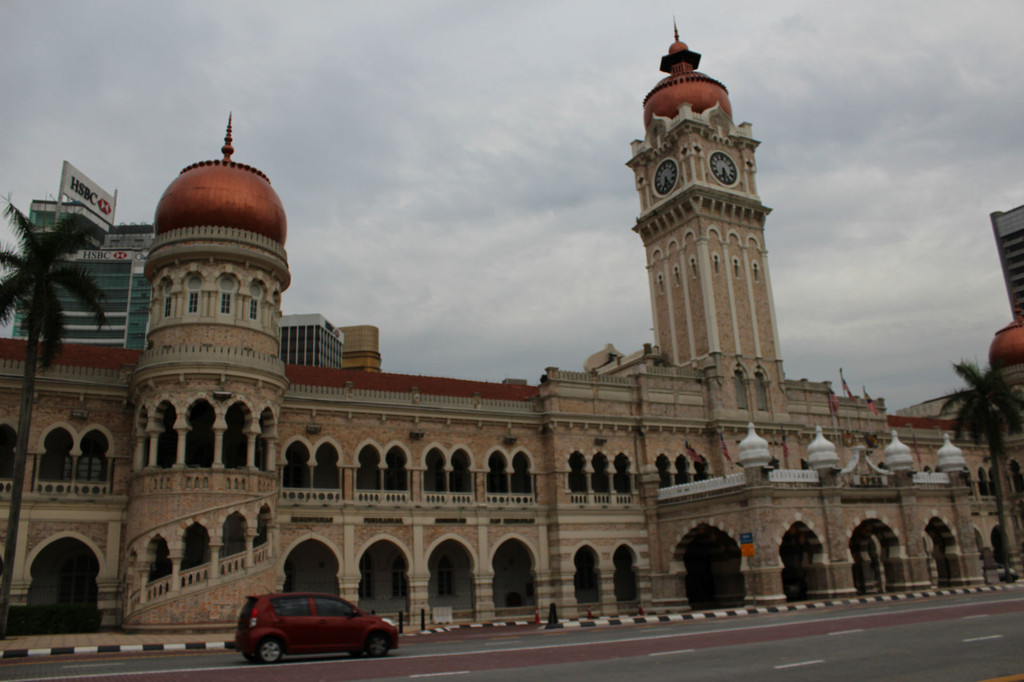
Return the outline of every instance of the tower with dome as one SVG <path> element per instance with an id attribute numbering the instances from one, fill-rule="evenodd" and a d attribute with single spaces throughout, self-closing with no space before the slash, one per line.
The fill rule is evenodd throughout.
<path id="1" fill-rule="evenodd" d="M 886 415 L 885 405 L 832 394 L 830 383 L 785 377 L 767 257 L 767 209 L 756 190 L 756 141 L 750 123 L 736 123 L 725 85 L 697 70 L 701 58 L 676 36 L 660 66 L 666 74 L 643 101 L 642 138 L 633 141 L 629 160 L 641 209 L 632 227 L 646 253 L 654 337 L 640 349 L 623 353 L 608 344 L 573 369 L 547 368 L 538 384 L 500 383 L 388 373 L 385 358 L 357 370 L 286 365 L 278 353 L 278 321 L 290 277 L 285 206 L 262 171 L 236 161 L 230 118 L 221 158 L 189 165 L 171 182 L 155 208 L 156 238 L 145 269 L 154 291 L 148 349 L 141 352 L 68 345 L 52 369 L 39 375 L 20 546 L 14 565 L 14 604 L 95 603 L 106 626 L 135 630 L 220 628 L 232 624 L 246 594 L 307 589 L 338 594 L 379 615 L 423 614 L 432 623 L 522 620 L 555 603 L 563 617 L 664 613 L 979 585 L 996 518 L 990 492 L 974 474 L 986 468 L 983 449 L 945 437 L 952 423 L 932 417 Z M 23 345 L 0 339 L 0 514 L 8 499 Z M 1003 358 L 1023 347 L 1010 325 L 993 343 Z"/>

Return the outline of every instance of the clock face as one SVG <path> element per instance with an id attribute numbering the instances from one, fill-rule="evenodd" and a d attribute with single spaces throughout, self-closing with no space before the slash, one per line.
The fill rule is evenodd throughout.
<path id="1" fill-rule="evenodd" d="M 731 185 L 737 181 L 737 168 L 735 162 L 726 154 L 722 152 L 714 152 L 710 158 L 710 167 L 715 178 L 721 183 L 725 185 Z"/>
<path id="2" fill-rule="evenodd" d="M 678 175 L 678 168 L 675 162 L 670 159 L 666 159 L 661 162 L 656 171 L 654 179 L 654 185 L 657 192 L 662 195 L 667 194 L 675 185 Z"/>

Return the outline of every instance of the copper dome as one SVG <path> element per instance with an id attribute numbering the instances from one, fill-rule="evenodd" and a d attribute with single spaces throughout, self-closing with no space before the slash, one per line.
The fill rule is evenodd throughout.
<path id="1" fill-rule="evenodd" d="M 229 119 L 222 160 L 202 161 L 186 167 L 164 192 L 157 206 L 154 221 L 156 235 L 179 229 L 198 226 L 217 226 L 241 229 L 267 237 L 284 245 L 287 234 L 287 221 L 283 206 L 266 175 L 252 167 L 231 161 L 231 124 Z"/>
<path id="2" fill-rule="evenodd" d="M 661 71 L 671 74 L 656 85 L 644 99 L 644 122 L 645 128 L 649 125 L 654 115 L 673 118 L 677 115 L 680 105 L 687 103 L 698 113 L 711 108 L 718 103 L 728 116 L 732 116 L 731 105 L 726 87 L 720 82 L 696 70 L 700 61 L 700 54 L 690 51 L 685 43 L 680 42 L 676 31 L 675 41 L 661 61 Z"/>
<path id="3" fill-rule="evenodd" d="M 1015 319 L 1007 326 L 996 332 L 989 349 L 989 363 L 993 365 L 1000 363 L 1004 366 L 1010 366 L 1024 363 L 1024 319 L 1021 314 L 1021 308 L 1017 307 L 1015 313 Z"/>

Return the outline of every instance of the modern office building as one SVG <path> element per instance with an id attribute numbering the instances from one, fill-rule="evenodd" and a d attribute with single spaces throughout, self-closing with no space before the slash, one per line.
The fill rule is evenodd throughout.
<path id="1" fill-rule="evenodd" d="M 264 173 L 235 161 L 229 126 L 221 158 L 190 165 L 174 178 L 155 208 L 155 237 L 144 267 L 154 291 L 146 350 L 138 351 L 67 344 L 54 366 L 37 380 L 18 552 L 11 563 L 14 603 L 91 600 L 103 611 L 104 623 L 137 630 L 231 626 L 246 595 L 282 590 L 329 590 L 380 614 L 430 614 L 431 621 L 481 622 L 530 618 L 553 602 L 563 617 L 719 609 L 979 585 L 1001 535 L 991 480 L 1007 481 L 1009 559 L 1018 569 L 1024 486 L 1024 437 L 1008 438 L 1005 471 L 995 478 L 984 447 L 946 438 L 951 422 L 926 416 L 887 418 L 884 402 L 834 396 L 829 382 L 785 377 L 768 262 L 768 213 L 755 184 L 757 142 L 748 123 L 735 123 L 725 85 L 696 70 L 700 56 L 676 39 L 660 63 L 666 74 L 649 92 L 628 159 L 641 210 L 622 225 L 637 235 L 646 257 L 650 299 L 634 303 L 653 312 L 653 338 L 636 351 L 621 353 L 608 346 L 568 370 L 547 366 L 538 384 L 486 382 L 381 372 L 375 327 L 346 328 L 342 365 L 354 344 L 358 368 L 305 366 L 281 359 L 281 298 L 292 282 L 285 238 L 305 239 L 300 227 L 290 236 L 283 205 Z M 0 518 L 5 516 L 21 386 L 22 342 L 0 340 Z M 990 356 L 1011 366 L 1010 379 L 1024 383 L 1024 322 L 996 333 Z"/>
<path id="2" fill-rule="evenodd" d="M 154 236 L 154 226 L 146 224 L 126 224 L 107 226 L 77 204 L 64 203 L 61 208 L 62 214 L 73 214 L 79 223 L 87 227 L 95 248 L 77 252 L 71 261 L 81 264 L 95 279 L 104 294 L 103 307 L 107 324 L 98 328 L 91 315 L 69 296 L 60 296 L 66 315 L 66 341 L 76 343 L 141 350 L 145 348 L 150 306 L 151 288 L 144 271 L 147 255 Z M 31 205 L 29 217 L 33 224 L 45 228 L 54 225 L 57 206 L 55 201 L 34 200 Z M 12 331 L 14 338 L 25 338 L 20 316 L 16 314 Z"/>
<path id="3" fill-rule="evenodd" d="M 282 315 L 280 322 L 280 357 L 285 363 L 308 366 L 342 368 L 342 332 L 320 314 Z"/>
<path id="4" fill-rule="evenodd" d="M 997 211 L 989 214 L 994 234 L 1010 305 L 1012 312 L 1019 304 L 1024 305 L 1024 205 L 1005 212 Z"/>

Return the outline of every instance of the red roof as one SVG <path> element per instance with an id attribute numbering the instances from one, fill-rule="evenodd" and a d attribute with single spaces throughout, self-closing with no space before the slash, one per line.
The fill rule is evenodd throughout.
<path id="1" fill-rule="evenodd" d="M 888 414 L 887 419 L 888 425 L 893 428 L 900 428 L 909 426 L 915 429 L 937 429 L 945 431 L 950 431 L 955 430 L 955 421 L 952 419 L 945 419 L 930 417 L 910 417 Z"/>
<path id="2" fill-rule="evenodd" d="M 293 385 L 336 387 L 340 388 L 350 381 L 356 389 L 372 390 L 407 393 L 414 387 L 422 394 L 468 397 L 478 394 L 484 399 L 508 400 L 517 401 L 527 400 L 538 394 L 538 387 L 528 385 L 498 383 L 425 376 L 370 372 L 360 370 L 336 369 L 295 365 L 286 365 L 286 376 Z"/>
<path id="3" fill-rule="evenodd" d="M 116 370 L 120 369 L 125 365 L 133 365 L 137 363 L 142 351 L 80 344 L 65 342 L 61 351 L 53 361 L 54 365 Z M 21 339 L 0 338 L 0 359 L 19 361 L 24 361 L 26 341 Z"/>

